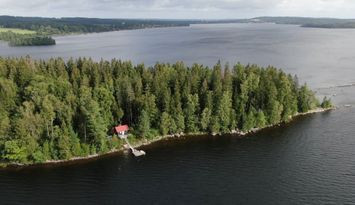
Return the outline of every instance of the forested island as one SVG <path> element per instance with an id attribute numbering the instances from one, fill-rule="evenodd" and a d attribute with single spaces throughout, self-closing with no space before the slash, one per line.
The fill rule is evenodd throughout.
<path id="1" fill-rule="evenodd" d="M 55 40 L 51 37 L 46 35 L 30 34 L 24 34 L 17 32 L 15 32 L 10 30 L 2 31 L 1 30 L 0 28 L 0 40 L 6 41 L 8 42 L 10 46 L 35 46 L 50 45 L 54 45 L 56 44 Z"/>
<path id="2" fill-rule="evenodd" d="M 211 68 L 196 63 L 189 67 L 180 62 L 173 64 L 158 63 L 152 67 L 147 67 L 142 64 L 134 65 L 128 61 L 113 60 L 96 62 L 90 59 L 80 58 L 67 61 L 58 58 L 45 61 L 28 58 L 0 58 L 0 161 L 4 164 L 18 163 L 23 164 L 41 163 L 53 160 L 60 160 L 106 153 L 114 149 L 120 149 L 122 145 L 112 131 L 113 126 L 121 123 L 130 125 L 130 140 L 149 140 L 170 134 L 219 133 L 229 133 L 235 131 L 247 131 L 289 121 L 295 115 L 320 107 L 327 108 L 332 107 L 330 100 L 325 98 L 321 104 L 307 85 L 299 85 L 297 78 L 273 67 L 263 68 L 253 65 L 246 66 L 239 64 L 232 66 L 217 64 Z"/>

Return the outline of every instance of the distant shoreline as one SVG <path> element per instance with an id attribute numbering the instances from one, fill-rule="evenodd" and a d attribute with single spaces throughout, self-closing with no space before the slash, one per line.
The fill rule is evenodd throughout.
<path id="1" fill-rule="evenodd" d="M 64 160 L 49 160 L 45 162 L 41 163 L 24 164 L 16 163 L 5 163 L 0 166 L 0 170 L 13 169 L 23 169 L 33 167 L 43 167 L 53 165 L 57 165 L 59 166 L 68 164 L 72 164 L 78 162 L 82 162 L 90 160 L 96 159 L 116 153 L 124 152 L 128 149 L 123 146 L 118 149 L 113 149 L 105 153 L 89 155 L 85 157 L 74 157 L 70 159 Z M 194 133 L 188 133 L 160 136 L 155 137 L 155 138 L 150 140 L 144 139 L 132 144 L 133 147 L 138 149 L 142 147 L 142 146 L 146 146 L 154 143 L 159 141 L 171 138 L 177 138 L 185 136 L 190 136 L 211 135 L 215 135 L 232 134 L 241 136 L 241 137 L 258 132 L 267 128 L 275 127 L 275 126 L 279 125 L 284 122 L 282 122 L 275 124 L 271 125 L 260 128 L 254 128 L 250 130 L 245 132 L 236 130 L 226 133 L 215 133 L 213 134 L 204 132 Z M 304 113 L 298 113 L 290 117 L 290 120 L 285 124 L 292 122 L 296 117 L 318 113 L 325 112 L 336 109 L 335 107 L 331 108 L 317 108 Z"/>
<path id="2" fill-rule="evenodd" d="M 155 29 L 174 28 L 189 27 L 192 25 L 197 25 L 195 24 L 190 24 L 188 25 L 182 25 L 164 26 L 149 27 L 137 28 L 128 29 L 114 30 L 109 31 L 93 32 L 74 32 L 70 33 L 54 34 L 50 36 L 54 38 L 59 37 L 73 36 L 86 35 L 97 34 L 110 33 L 114 32 L 131 31 L 142 30 Z"/>

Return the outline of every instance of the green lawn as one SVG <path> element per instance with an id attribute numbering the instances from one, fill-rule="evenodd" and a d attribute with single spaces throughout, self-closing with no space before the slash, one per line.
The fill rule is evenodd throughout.
<path id="1" fill-rule="evenodd" d="M 0 32 L 6 32 L 10 31 L 14 33 L 21 34 L 35 34 L 36 32 L 34 31 L 22 29 L 12 28 L 0 28 Z"/>

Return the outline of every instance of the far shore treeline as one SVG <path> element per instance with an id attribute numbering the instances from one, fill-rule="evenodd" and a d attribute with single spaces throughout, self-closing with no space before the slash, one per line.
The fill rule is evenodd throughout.
<path id="1" fill-rule="evenodd" d="M 72 34 L 115 31 L 136 29 L 183 26 L 189 26 L 192 24 L 231 23 L 268 23 L 285 24 L 300 25 L 303 27 L 326 28 L 355 28 L 355 19 L 312 18 L 292 17 L 260 17 L 248 19 L 201 20 L 189 20 L 155 19 L 111 19 L 89 18 L 74 17 L 70 18 L 55 18 L 33 17 L 5 16 L 0 16 L 0 40 L 8 41 L 10 46 L 31 46 L 52 45 L 56 44 L 55 40 L 50 36 L 55 35 L 63 35 Z"/>
<path id="2" fill-rule="evenodd" d="M 188 26 L 191 24 L 187 21 L 179 20 L 140 19 L 109 19 L 87 18 L 52 18 L 30 17 L 0 16 L 0 40 L 8 41 L 10 46 L 31 46 L 54 45 L 56 44 L 55 40 L 50 36 L 54 35 L 58 35 L 78 33 L 84 33 L 103 32 L 125 30 L 162 27 L 181 26 Z M 11 31 L 7 31 L 8 28 Z M 29 32 L 34 32 L 30 34 Z"/>
<path id="3" fill-rule="evenodd" d="M 0 161 L 4 163 L 37 163 L 49 160 L 68 159 L 77 156 L 86 156 L 97 153 L 103 153 L 122 145 L 115 137 L 111 138 L 113 126 L 121 123 L 129 125 L 134 138 L 146 138 L 151 139 L 159 135 L 205 132 L 212 133 L 227 133 L 233 130 L 248 130 L 287 121 L 297 113 L 305 112 L 320 106 L 327 107 L 332 106 L 327 98 L 321 105 L 313 93 L 306 85 L 299 85 L 297 78 L 273 67 L 261 68 L 255 65 L 243 65 L 239 64 L 232 66 L 217 64 L 212 68 L 197 64 L 188 67 L 181 62 L 170 64 L 157 63 L 154 67 L 147 67 L 142 64 L 134 65 L 130 62 L 116 60 L 96 62 L 86 58 L 72 59 L 66 62 L 59 58 L 45 61 L 28 58 L 0 58 Z"/>

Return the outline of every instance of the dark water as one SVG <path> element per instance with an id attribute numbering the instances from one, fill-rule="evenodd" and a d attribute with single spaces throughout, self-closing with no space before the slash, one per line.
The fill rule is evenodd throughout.
<path id="1" fill-rule="evenodd" d="M 20 170 L 0 171 L 0 204 L 317 204 L 355 204 L 355 107 L 355 88 L 351 85 L 355 80 L 355 30 L 306 29 L 293 26 L 271 25 L 200 25 L 186 28 L 151 29 L 79 36 L 57 37 L 58 46 L 52 47 L 30 48 L 9 48 L 4 45 L 0 45 L 0 54 L 4 56 L 29 53 L 38 58 L 46 58 L 53 55 L 65 57 L 72 56 L 80 56 L 129 58 L 137 62 L 144 61 L 150 64 L 157 60 L 172 62 L 178 60 L 184 60 L 189 63 L 196 61 L 207 64 L 213 64 L 219 57 L 224 61 L 237 61 L 258 63 L 264 65 L 271 64 L 283 67 L 289 72 L 297 74 L 310 83 L 320 96 L 331 96 L 340 109 L 334 111 L 301 117 L 289 124 L 266 130 L 244 138 L 233 136 L 208 136 L 184 138 L 160 142 L 144 148 L 148 155 L 141 158 L 118 154 L 98 160 L 59 167 L 35 168 Z M 349 86 L 332 87 L 345 84 Z M 345 109 L 344 105 L 352 106 Z"/>
<path id="2" fill-rule="evenodd" d="M 27 170 L 0 172 L 0 194 L 2 203 L 9 202 L 21 204 L 31 203 L 38 204 L 49 202 L 53 204 L 353 204 L 355 200 L 355 138 L 353 134 L 353 117 L 355 113 L 355 109 L 340 109 L 342 110 L 302 117 L 288 125 L 270 129 L 248 137 L 240 139 L 235 136 L 198 137 L 161 142 L 145 148 L 148 154 L 142 158 L 135 158 L 130 155 L 119 155 L 79 165 L 72 165 L 56 168 L 36 168 Z"/>

